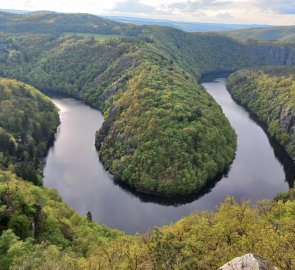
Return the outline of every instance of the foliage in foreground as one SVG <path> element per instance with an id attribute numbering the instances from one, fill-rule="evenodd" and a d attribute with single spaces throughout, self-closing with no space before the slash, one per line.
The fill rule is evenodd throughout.
<path id="1" fill-rule="evenodd" d="M 75 211 L 63 202 L 57 192 L 51 189 L 36 186 L 31 183 L 18 178 L 10 172 L 0 171 L 0 230 L 3 234 L 0 238 L 0 261 L 1 269 L 7 269 L 14 259 L 17 260 L 22 256 L 33 257 L 27 262 L 21 260 L 15 265 L 16 269 L 22 269 L 21 264 L 27 269 L 34 269 L 42 265 L 46 268 L 46 259 L 42 258 L 47 254 L 54 254 L 51 258 L 52 265 L 57 265 L 68 260 L 63 255 L 60 263 L 58 255 L 60 251 L 71 256 L 73 261 L 77 254 L 81 257 L 85 255 L 94 247 L 100 246 L 103 242 L 111 241 L 123 233 L 110 229 L 103 225 L 96 224 L 82 217 Z M 30 268 L 25 267 L 26 264 L 31 264 Z"/>
<path id="2" fill-rule="evenodd" d="M 173 225 L 159 228 L 141 235 L 127 236 L 117 231 L 109 229 L 102 225 L 98 225 L 83 218 L 63 203 L 55 192 L 50 189 L 37 187 L 30 183 L 17 178 L 9 172 L 0 172 L 0 196 L 1 200 L 0 213 L 2 235 L 0 237 L 0 261 L 1 269 L 129 269 L 196 269 L 209 270 L 216 269 L 233 258 L 249 252 L 254 252 L 268 259 L 282 270 L 290 270 L 295 268 L 295 231 L 295 202 L 289 200 L 285 202 L 263 201 L 251 207 L 248 201 L 238 203 L 229 197 L 218 208 L 215 212 L 198 212 L 182 219 Z"/>
<path id="3" fill-rule="evenodd" d="M 295 188 L 292 188 L 287 192 L 278 193 L 274 199 L 276 201 L 282 200 L 284 202 L 289 201 L 287 200 L 295 201 Z"/>
<path id="4" fill-rule="evenodd" d="M 17 177 L 12 172 L 0 170 L 0 265 L 2 269 L 198 269 L 216 269 L 230 259 L 248 252 L 258 253 L 271 261 L 282 270 L 294 269 L 295 217 L 295 203 L 289 200 L 274 202 L 264 201 L 251 208 L 248 202 L 237 203 L 230 197 L 214 212 L 201 212 L 182 219 L 174 225 L 164 227 L 143 235 L 127 236 L 122 233 L 94 223 L 82 217 L 62 202 L 56 192 L 50 189 L 38 187 Z M 215 142 L 218 124 L 214 122 L 214 114 L 218 120 L 225 119 L 219 108 L 209 96 L 196 86 L 188 67 L 192 68 L 200 60 L 204 68 L 199 69 L 197 75 L 214 67 L 229 68 L 232 61 L 224 62 L 224 58 L 218 60 L 226 66 L 217 66 L 211 57 L 201 61 L 202 52 L 198 54 L 191 66 L 186 61 L 175 63 L 170 53 L 166 53 L 149 44 L 137 43 L 133 41 L 111 41 L 102 44 L 93 40 L 84 40 L 77 38 L 61 38 L 50 35 L 33 35 L 28 38 L 17 36 L 11 36 L 1 42 L 1 74 L 16 76 L 46 88 L 57 89 L 74 94 L 104 110 L 107 123 L 114 130 L 108 130 L 101 141 L 117 142 L 114 152 L 120 157 L 117 166 L 124 161 L 125 151 L 130 149 L 141 133 L 132 134 L 133 129 L 140 131 L 148 123 L 143 119 L 148 119 L 152 129 L 155 125 L 160 127 L 161 133 L 156 135 L 155 144 L 151 146 L 152 153 L 162 142 L 162 138 L 175 132 L 181 140 L 195 137 L 194 132 L 206 125 L 210 142 Z M 168 41 L 167 48 L 175 52 L 177 42 L 182 42 L 170 33 L 169 38 L 173 37 L 173 42 Z M 9 169 L 19 161 L 9 153 L 9 149 L 2 156 L 10 161 Z M 196 144 L 211 150 L 211 145 L 202 136 Z M 151 123 L 155 116 L 163 117 L 167 122 Z M 204 37 L 203 41 L 211 48 L 215 46 L 211 39 Z M 225 127 L 225 138 L 233 133 L 225 121 Z M 141 151 L 141 147 L 147 147 L 144 152 L 149 153 L 149 145 L 138 144 L 135 149 Z M 136 164 L 138 170 L 142 168 L 142 162 L 136 158 Z M 30 127 L 32 133 L 39 130 L 37 124 Z M 2 119 L 10 119 L 13 110 L 7 110 L 8 115 Z M 88 66 L 84 67 L 83 57 L 87 57 Z M 34 160 L 34 155 L 28 155 L 28 160 Z M 162 167 L 157 172 L 160 181 Z M 206 157 L 202 164 L 206 164 L 210 157 Z M 187 146 L 175 145 L 183 150 Z M 19 125 L 16 132 L 25 128 Z M 167 117 L 165 109 L 172 113 Z M 114 138 L 109 138 L 108 134 L 114 134 Z M 266 61 L 276 58 L 272 55 Z M 198 52 L 197 45 L 192 51 Z M 23 103 L 28 107 L 26 98 Z M 167 160 L 169 166 L 171 156 Z M 209 169 L 213 166 L 209 161 Z M 32 36 L 37 43 L 32 42 Z M 158 169 L 154 164 L 152 169 Z M 138 64 L 140 58 L 142 65 Z M 20 90 L 16 95 L 24 91 Z M 42 100 L 36 104 L 42 104 Z M 25 111 L 25 115 L 31 112 Z"/>
<path id="5" fill-rule="evenodd" d="M 245 106 L 259 118 L 266 125 L 271 136 L 273 136 L 279 143 L 283 145 L 291 157 L 295 160 L 295 68 L 270 68 L 238 71 L 230 76 L 228 82 L 228 87 L 231 93 L 236 100 Z"/>

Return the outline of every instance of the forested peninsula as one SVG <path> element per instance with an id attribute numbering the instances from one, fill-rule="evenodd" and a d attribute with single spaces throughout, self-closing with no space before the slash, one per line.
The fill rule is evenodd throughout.
<path id="1" fill-rule="evenodd" d="M 218 105 L 202 88 L 197 82 L 203 74 L 221 71 L 230 71 L 246 67 L 261 65 L 289 65 L 294 63 L 294 46 L 287 44 L 241 42 L 216 34 L 187 33 L 173 28 L 156 26 L 142 27 L 122 24 L 100 19 L 90 15 L 33 13 L 24 15 L 4 16 L 2 26 L 5 31 L 1 34 L 0 59 L 0 76 L 15 78 L 30 84 L 41 90 L 55 90 L 67 93 L 79 98 L 101 110 L 104 114 L 105 123 L 96 136 L 96 144 L 105 167 L 119 180 L 129 184 L 138 191 L 166 196 L 196 193 L 209 181 L 228 167 L 234 156 L 236 145 L 236 135 Z M 77 35 L 66 25 L 67 20 L 71 26 L 78 26 L 93 37 Z M 43 28 L 33 28 L 34 22 L 40 22 Z M 96 31 L 89 25 L 97 24 Z M 110 34 L 108 39 L 105 35 L 108 30 Z M 24 27 L 16 27 L 16 22 Z"/>
<path id="2" fill-rule="evenodd" d="M 236 136 L 220 107 L 204 90 L 198 82 L 207 73 L 229 71 L 256 66 L 293 65 L 295 60 L 294 44 L 242 42 L 216 34 L 196 34 L 165 27 L 141 27 L 117 23 L 87 14 L 62 14 L 46 12 L 35 12 L 24 15 L 0 14 L 0 77 L 0 100 L 0 269 L 197 269 L 208 270 L 217 269 L 228 261 L 249 251 L 257 253 L 270 261 L 282 270 L 294 269 L 295 217 L 294 189 L 278 195 L 274 201 L 262 201 L 254 205 L 247 201 L 236 202 L 229 196 L 214 212 L 208 211 L 194 213 L 173 225 L 157 228 L 144 234 L 131 236 L 91 221 L 91 217 L 82 217 L 62 201 L 56 191 L 42 186 L 43 157 L 59 122 L 57 109 L 49 99 L 33 87 L 43 91 L 54 90 L 69 94 L 99 109 L 104 113 L 105 123 L 96 136 L 96 146 L 105 165 L 116 177 L 143 192 L 167 196 L 191 193 L 201 189 L 209 180 L 228 166 L 233 159 L 236 146 Z M 252 110 L 259 115 L 262 107 L 261 119 L 268 124 L 269 111 L 264 104 L 264 97 L 274 102 L 275 113 L 269 124 L 270 130 L 293 156 L 292 136 L 279 115 L 286 107 L 293 109 L 293 89 L 288 86 L 294 80 L 292 71 L 273 74 L 268 70 L 260 67 L 258 71 L 247 70 L 233 74 L 229 81 L 237 84 L 237 97 L 244 94 L 239 85 L 243 83 L 258 101 Z"/>
<path id="3" fill-rule="evenodd" d="M 16 176 L 11 170 L 18 161 L 6 153 L 2 154 L 10 160 L 9 169 L 0 169 L 0 229 L 2 233 L 0 237 L 0 264 L 2 270 L 11 269 L 115 269 L 196 269 L 209 270 L 216 269 L 232 258 L 250 251 L 261 255 L 283 270 L 288 270 L 294 268 L 295 264 L 293 253 L 295 240 L 294 227 L 295 215 L 294 189 L 285 194 L 279 194 L 275 201 L 263 201 L 254 206 L 247 201 L 235 202 L 233 198 L 228 197 L 223 204 L 219 205 L 217 211 L 213 212 L 206 211 L 193 214 L 180 220 L 176 224 L 159 228 L 141 235 L 129 236 L 100 224 L 93 223 L 90 218 L 82 217 L 62 201 L 57 192 L 51 189 L 37 186 L 30 181 Z M 11 80 L 3 79 L 2 86 L 6 96 L 5 100 L 26 100 L 24 109 L 28 115 L 30 105 L 39 106 L 39 114 L 45 111 L 50 114 L 56 115 L 56 109 L 50 101 L 30 87 L 22 83 Z M 34 119 L 35 124 L 31 126 L 31 133 L 39 131 L 38 121 Z M 15 134 L 19 134 L 23 127 L 18 126 Z M 33 160 L 34 156 L 29 155 L 27 160 Z M 29 92 L 21 89 L 30 89 Z"/>

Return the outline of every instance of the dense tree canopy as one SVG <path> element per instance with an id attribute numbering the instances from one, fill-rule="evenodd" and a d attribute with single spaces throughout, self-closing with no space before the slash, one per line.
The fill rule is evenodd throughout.
<path id="1" fill-rule="evenodd" d="M 43 166 L 43 157 L 46 152 L 48 143 L 55 132 L 58 122 L 58 117 L 57 110 L 51 101 L 37 90 L 30 86 L 14 80 L 0 78 L 0 169 L 9 169 L 25 179 L 38 184 L 42 183 L 41 179 Z"/>
<path id="2" fill-rule="evenodd" d="M 295 160 L 295 72 L 294 68 L 284 68 L 273 68 L 249 70 L 243 70 L 235 73 L 230 76 L 228 82 L 229 89 L 235 99 L 248 108 L 252 112 L 257 115 L 262 122 L 266 124 L 269 132 L 279 143 L 283 145 L 291 157 Z"/>
<path id="3" fill-rule="evenodd" d="M 245 201 L 238 203 L 232 198 L 227 198 L 223 204 L 219 205 L 217 211 L 194 213 L 180 220 L 176 224 L 155 229 L 142 235 L 128 236 L 118 231 L 109 229 L 102 225 L 96 224 L 80 216 L 73 210 L 63 203 L 55 191 L 47 188 L 37 187 L 28 182 L 24 182 L 8 172 L 0 172 L 0 229 L 2 233 L 0 237 L 0 261 L 1 269 L 99 269 L 188 269 L 196 269 L 209 270 L 216 269 L 235 257 L 250 252 L 254 252 L 268 259 L 281 270 L 290 270 L 295 268 L 294 246 L 295 240 L 294 228 L 295 224 L 295 202 L 290 200 L 273 202 L 269 201 L 263 201 L 251 207 L 249 202 Z"/>
<path id="4" fill-rule="evenodd" d="M 19 79 L 42 90 L 55 90 L 71 94 L 98 108 L 104 112 L 105 122 L 97 137 L 97 146 L 100 151 L 100 156 L 106 167 L 119 179 L 128 183 L 140 191 L 168 196 L 196 192 L 218 173 L 223 171 L 230 163 L 234 155 L 236 139 L 233 131 L 218 105 L 197 83 L 202 74 L 219 71 L 231 71 L 239 68 L 260 65 L 284 65 L 294 63 L 295 56 L 293 45 L 266 43 L 243 43 L 215 34 L 206 34 L 188 33 L 171 28 L 154 26 L 134 28 L 138 32 L 130 34 L 125 28 L 130 26 L 82 14 L 31 13 L 27 15 L 4 18 L 6 30 L 14 26 L 16 22 L 24 27 L 17 33 L 2 33 L 0 45 L 0 75 Z M 113 38 L 113 34 L 120 33 L 108 30 L 111 39 L 94 35 L 104 32 L 99 28 L 108 26 L 124 32 L 124 38 Z M 66 28 L 79 23 L 79 31 L 93 33 L 94 37 L 68 35 Z M 38 31 L 30 29 L 32 22 L 40 22 Z M 94 25 L 97 25 L 97 31 L 92 32 Z M 61 32 L 56 31 L 62 23 Z M 32 34 L 27 31 L 40 33 Z"/>
<path id="5" fill-rule="evenodd" d="M 248 39 L 265 40 L 276 40 L 288 42 L 294 42 L 295 40 L 295 28 L 294 24 L 289 26 L 277 26 L 262 28 L 252 28 L 228 32 L 227 35 L 231 36 L 232 37 L 244 40 Z"/>
<path id="6" fill-rule="evenodd" d="M 144 28 L 136 38 L 87 38 L 61 34 L 0 34 L 0 75 L 20 79 L 44 90 L 51 89 L 69 93 L 102 110 L 106 121 L 97 136 L 96 142 L 103 162 L 116 176 L 143 191 L 169 195 L 189 193 L 202 187 L 205 182 L 227 166 L 233 158 L 236 141 L 234 132 L 217 104 L 196 82 L 202 74 L 215 71 L 224 71 L 256 65 L 279 64 L 289 64 L 294 62 L 293 48 L 272 44 L 243 44 L 219 36 L 190 34 L 168 28 Z M 99 224 L 91 223 L 91 214 L 83 218 L 63 202 L 55 190 L 34 185 L 40 183 L 43 156 L 46 152 L 46 145 L 58 124 L 57 111 L 51 102 L 31 86 L 10 79 L 0 79 L 0 263 L 1 269 L 196 269 L 208 270 L 216 269 L 232 258 L 248 252 L 255 252 L 268 259 L 282 270 L 295 269 L 294 245 L 295 207 L 294 190 L 277 196 L 275 201 L 263 201 L 254 206 L 245 201 L 238 203 L 229 197 L 213 212 L 194 213 L 173 225 L 155 229 L 142 235 L 128 236 Z M 0 25 L 14 29 L 16 23 L 26 22 L 20 30 L 24 32 L 32 29 L 32 24 L 41 19 L 45 21 L 32 30 L 46 32 L 70 21 L 79 22 L 81 29 L 86 22 L 83 16 L 38 14 L 16 20 L 8 15 L 0 14 Z M 274 82 L 285 89 L 293 79 L 290 74 L 274 78 L 263 70 L 257 74 L 270 83 Z M 292 87 L 290 94 L 277 95 L 280 106 L 293 94 Z M 283 134 L 277 126 L 273 126 L 274 133 Z M 28 164 L 32 170 L 34 177 L 29 177 Z M 87 27 L 95 26 L 95 17 Z M 274 106 L 276 114 L 282 108 Z"/>
<path id="7" fill-rule="evenodd" d="M 141 28 L 132 24 L 128 24 L 117 22 L 104 18 L 89 14 L 78 13 L 74 14 L 66 14 L 47 11 L 37 11 L 24 14 L 15 14 L 0 12 L 0 32 L 19 33 L 29 32 L 32 33 L 83 33 L 104 34 L 131 35 L 137 35 Z"/>
<path id="8" fill-rule="evenodd" d="M 250 65 L 285 64 L 294 59 L 291 48 L 273 45 L 243 44 L 217 35 L 207 34 L 190 34 L 172 28 L 156 27 L 146 27 L 137 38 L 127 38 L 103 40 L 78 36 L 67 36 L 54 34 L 2 34 L 0 50 L 0 75 L 8 77 L 14 77 L 31 84 L 40 89 L 52 89 L 68 93 L 82 99 L 103 111 L 106 120 L 97 137 L 97 144 L 101 158 L 105 165 L 119 180 L 123 180 L 142 192 L 155 193 L 167 196 L 192 193 L 201 189 L 207 181 L 226 168 L 230 163 L 234 155 L 236 140 L 234 133 L 217 104 L 196 82 L 201 74 L 216 71 L 227 71 Z"/>

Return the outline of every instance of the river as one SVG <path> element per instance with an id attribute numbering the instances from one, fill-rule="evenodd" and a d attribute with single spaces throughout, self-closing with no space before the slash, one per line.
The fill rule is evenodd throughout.
<path id="1" fill-rule="evenodd" d="M 60 108 L 60 116 L 61 124 L 57 131 L 54 145 L 49 149 L 44 172 L 44 185 L 57 189 L 63 200 L 84 216 L 90 210 L 93 220 L 124 231 L 128 233 L 143 232 L 156 226 L 160 226 L 172 223 L 196 210 L 202 210 L 215 209 L 224 199 L 227 194 L 233 196 L 238 200 L 248 198 L 253 202 L 263 199 L 272 199 L 279 192 L 287 191 L 289 187 L 288 182 L 295 174 L 293 165 L 283 164 L 279 161 L 288 157 L 278 158 L 279 150 L 274 151 L 273 144 L 259 125 L 250 117 L 248 112 L 233 100 L 227 90 L 225 79 L 218 79 L 211 82 L 202 84 L 208 92 L 220 104 L 224 112 L 238 136 L 238 145 L 235 158 L 227 173 L 220 177 L 200 195 L 173 201 L 158 199 L 154 197 L 140 195 L 120 186 L 114 182 L 111 175 L 105 171 L 99 160 L 94 144 L 95 132 L 102 124 L 103 118 L 100 112 L 72 98 L 52 98 L 53 102 Z"/>

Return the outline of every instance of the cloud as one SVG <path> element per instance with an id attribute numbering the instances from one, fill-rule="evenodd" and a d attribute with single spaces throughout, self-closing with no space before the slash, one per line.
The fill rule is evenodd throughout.
<path id="1" fill-rule="evenodd" d="M 116 3 L 114 7 L 113 6 L 112 11 L 127 13 L 152 13 L 156 10 L 154 7 L 144 4 L 141 3 L 137 0 L 127 0 L 120 2 Z"/>
<path id="2" fill-rule="evenodd" d="M 274 13 L 283 14 L 295 14 L 295 2 L 292 0 L 279 0 L 281 1 L 275 0 L 261 0 L 259 4 L 260 8 L 265 9 L 269 9 L 273 11 Z"/>
<path id="3" fill-rule="evenodd" d="M 44 10 L 49 10 L 61 12 L 80 12 L 97 14 L 102 15 L 115 15 L 163 19 L 206 22 L 239 23 L 252 23 L 273 24 L 288 25 L 295 24 L 295 0 L 76 0 L 72 1 L 64 0 L 0 0 L 0 7 L 4 9 Z"/>
<path id="4" fill-rule="evenodd" d="M 233 18 L 233 17 L 230 13 L 226 12 L 222 13 L 219 13 L 216 15 L 215 16 L 216 19 L 221 20 L 227 20 Z"/>
<path id="5" fill-rule="evenodd" d="M 190 1 L 181 2 L 177 2 L 167 5 L 167 9 L 172 10 L 170 11 L 177 10 L 181 12 L 191 12 L 196 10 L 205 9 L 219 9 L 223 7 L 225 7 L 229 5 L 233 5 L 231 1 L 208 0 L 202 0 L 192 1 L 188 0 Z"/>

